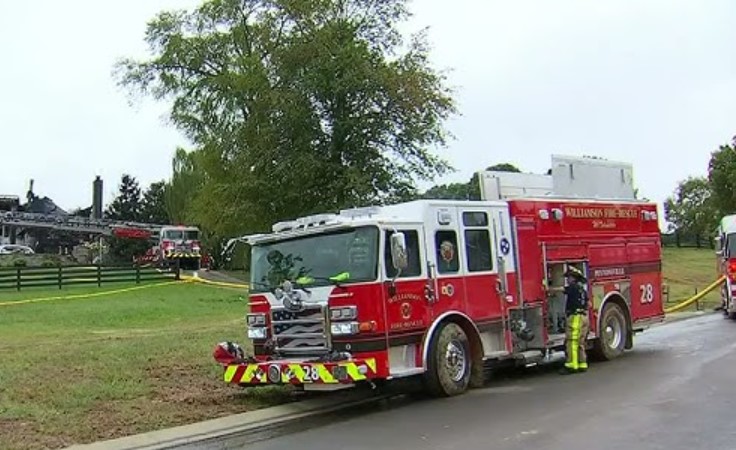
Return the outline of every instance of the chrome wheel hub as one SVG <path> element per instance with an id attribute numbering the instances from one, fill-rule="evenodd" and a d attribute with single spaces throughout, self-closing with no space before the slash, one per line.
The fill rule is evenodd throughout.
<path id="1" fill-rule="evenodd" d="M 445 355 L 445 366 L 450 377 L 454 382 L 458 382 L 462 380 L 466 373 L 466 357 L 464 349 L 460 343 L 453 341 L 447 344 Z"/>
<path id="2" fill-rule="evenodd" d="M 607 347 L 612 348 L 618 348 L 622 342 L 623 336 L 623 329 L 622 325 L 619 320 L 614 318 L 608 321 L 604 330 L 604 336 Z"/>

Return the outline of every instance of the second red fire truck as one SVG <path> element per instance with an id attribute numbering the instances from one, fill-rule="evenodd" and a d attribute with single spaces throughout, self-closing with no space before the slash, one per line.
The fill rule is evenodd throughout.
<path id="1" fill-rule="evenodd" d="M 634 334 L 663 319 L 660 232 L 656 205 L 620 195 L 618 183 L 628 184 L 626 167 L 599 161 L 556 159 L 552 176 L 532 178 L 526 175 L 484 174 L 485 201 L 450 201 L 422 200 L 396 205 L 348 210 L 335 214 L 313 216 L 274 225 L 271 233 L 247 237 L 252 248 L 251 279 L 247 334 L 253 347 L 246 355 L 238 344 L 224 343 L 215 348 L 215 358 L 223 365 L 225 382 L 245 386 L 280 384 L 343 386 L 413 376 L 423 377 L 429 390 L 438 395 L 455 395 L 482 383 L 484 366 L 497 360 L 527 365 L 543 360 L 552 351 L 564 349 L 565 329 L 564 298 L 553 295 L 548 288 L 563 285 L 566 268 L 573 265 L 587 274 L 587 289 L 591 298 L 589 343 L 600 358 L 613 359 L 632 347 Z M 558 196 L 568 188 L 591 193 L 585 197 Z M 601 186 L 601 171 L 615 181 Z M 602 199 L 600 193 L 617 193 L 617 199 Z"/>

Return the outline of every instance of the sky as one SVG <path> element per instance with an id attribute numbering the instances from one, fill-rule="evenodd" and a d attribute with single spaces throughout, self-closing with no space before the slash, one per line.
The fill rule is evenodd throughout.
<path id="1" fill-rule="evenodd" d="M 413 19 L 402 27 L 406 32 L 428 28 L 434 66 L 446 72 L 461 113 L 447 124 L 455 137 L 441 153 L 457 171 L 435 181 L 441 183 L 468 180 L 474 172 L 494 163 L 511 162 L 527 172 L 547 172 L 552 154 L 592 155 L 633 163 L 635 183 L 643 196 L 661 203 L 684 177 L 706 175 L 710 153 L 736 136 L 736 3 L 731 0 L 682 1 L 678 0 L 536 0 L 412 0 Z M 30 178 L 35 180 L 35 193 L 51 197 L 65 209 L 90 206 L 92 180 L 99 174 L 105 181 L 105 202 L 110 202 L 123 172 L 136 176 L 143 186 L 171 175 L 171 158 L 177 146 L 188 146 L 182 134 L 166 122 L 166 105 L 149 100 L 130 104 L 126 91 L 116 86 L 112 73 L 114 62 L 123 57 L 145 57 L 147 49 L 143 40 L 146 22 L 160 10 L 198 6 L 199 0 L 129 0 L 122 2 L 83 0 L 16 2 L 1 0 L 0 5 L 0 155 L 0 194 L 25 195 Z"/>

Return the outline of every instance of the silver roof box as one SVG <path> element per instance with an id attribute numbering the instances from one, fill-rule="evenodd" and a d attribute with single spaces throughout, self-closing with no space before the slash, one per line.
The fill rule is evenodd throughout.
<path id="1" fill-rule="evenodd" d="M 635 189 L 633 183 L 633 166 L 629 163 L 611 161 L 600 158 L 553 155 L 551 159 L 551 173 L 546 175 L 505 172 L 485 171 L 479 173 L 481 196 L 482 200 L 501 200 L 517 198 L 544 197 L 584 198 L 618 200 L 635 200 Z"/>

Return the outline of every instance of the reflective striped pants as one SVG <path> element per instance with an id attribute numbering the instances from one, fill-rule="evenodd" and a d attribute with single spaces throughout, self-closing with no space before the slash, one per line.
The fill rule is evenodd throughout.
<path id="1" fill-rule="evenodd" d="M 589 318 L 586 312 L 585 314 L 575 314 L 567 317 L 566 330 L 566 360 L 565 367 L 571 370 L 579 370 L 588 368 L 586 352 L 586 341 L 589 329 Z"/>

